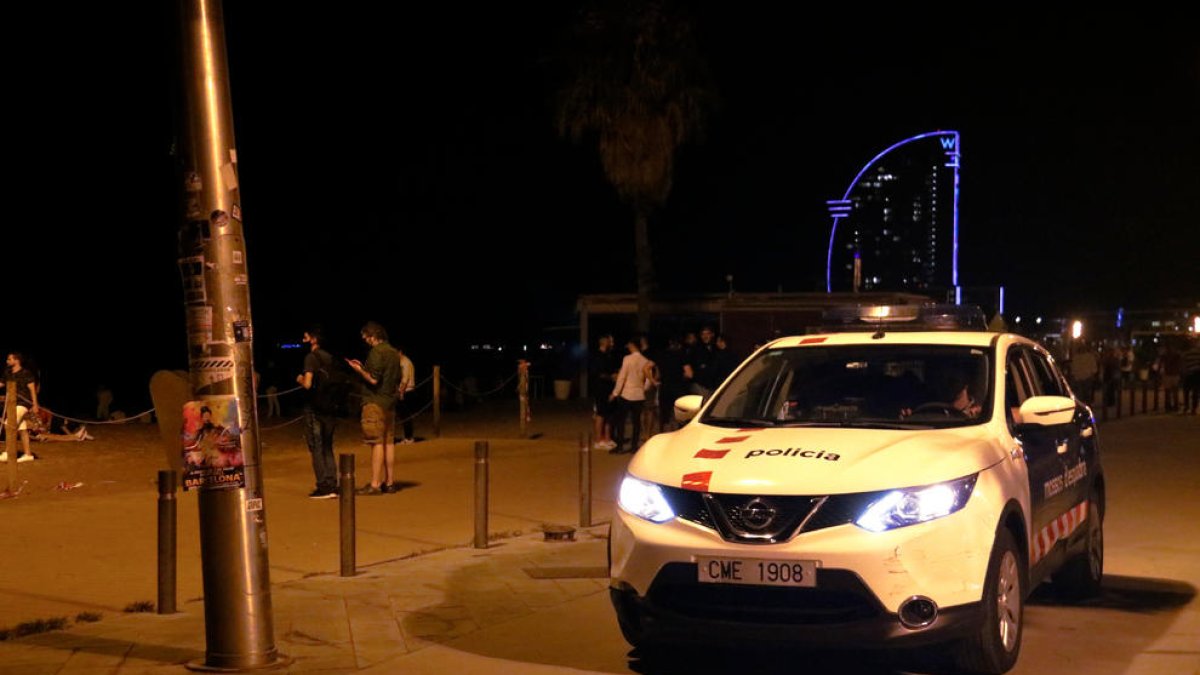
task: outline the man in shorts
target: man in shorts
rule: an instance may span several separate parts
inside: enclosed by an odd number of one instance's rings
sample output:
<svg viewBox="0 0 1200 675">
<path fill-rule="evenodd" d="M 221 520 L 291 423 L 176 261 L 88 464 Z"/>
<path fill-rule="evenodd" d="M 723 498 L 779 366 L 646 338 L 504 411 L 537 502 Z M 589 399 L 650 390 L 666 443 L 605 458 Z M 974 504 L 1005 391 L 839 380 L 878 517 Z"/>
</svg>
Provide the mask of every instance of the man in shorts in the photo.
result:
<svg viewBox="0 0 1200 675">
<path fill-rule="evenodd" d="M 359 488 L 358 493 L 366 496 L 395 492 L 393 475 L 395 452 L 395 414 L 396 394 L 400 373 L 399 353 L 388 342 L 387 331 L 379 324 L 371 320 L 363 328 L 360 335 L 370 348 L 366 364 L 356 360 L 346 359 L 348 363 L 365 381 L 361 419 L 364 442 L 372 446 L 372 478 L 370 483 Z"/>
</svg>

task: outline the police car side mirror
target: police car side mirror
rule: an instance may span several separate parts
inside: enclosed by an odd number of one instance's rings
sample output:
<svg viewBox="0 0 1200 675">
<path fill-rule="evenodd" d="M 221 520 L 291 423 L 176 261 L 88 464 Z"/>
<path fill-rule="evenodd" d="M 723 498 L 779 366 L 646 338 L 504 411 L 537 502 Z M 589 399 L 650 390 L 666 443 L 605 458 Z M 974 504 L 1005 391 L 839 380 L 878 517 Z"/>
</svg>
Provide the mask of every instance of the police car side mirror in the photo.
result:
<svg viewBox="0 0 1200 675">
<path fill-rule="evenodd" d="M 1076 404 L 1073 399 L 1060 396 L 1034 396 L 1024 401 L 1019 408 L 1020 422 L 1025 425 L 1052 426 L 1071 423 L 1074 418 L 1076 410 Z"/>
<path fill-rule="evenodd" d="M 688 395 L 677 398 L 674 404 L 674 412 L 676 421 L 682 423 L 686 422 L 696 415 L 703 403 L 703 397 L 699 395 Z"/>
</svg>

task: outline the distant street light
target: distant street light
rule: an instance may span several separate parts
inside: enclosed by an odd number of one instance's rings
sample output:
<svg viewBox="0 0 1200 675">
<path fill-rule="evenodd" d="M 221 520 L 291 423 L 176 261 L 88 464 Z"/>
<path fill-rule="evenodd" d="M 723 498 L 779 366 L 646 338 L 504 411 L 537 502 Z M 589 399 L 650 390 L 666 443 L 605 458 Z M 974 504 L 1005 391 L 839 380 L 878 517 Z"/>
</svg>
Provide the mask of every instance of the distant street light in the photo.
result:
<svg viewBox="0 0 1200 675">
<path fill-rule="evenodd" d="M 1075 320 L 1072 324 L 1071 334 L 1073 339 L 1079 339 L 1082 334 L 1083 323 L 1079 320 Z"/>
</svg>

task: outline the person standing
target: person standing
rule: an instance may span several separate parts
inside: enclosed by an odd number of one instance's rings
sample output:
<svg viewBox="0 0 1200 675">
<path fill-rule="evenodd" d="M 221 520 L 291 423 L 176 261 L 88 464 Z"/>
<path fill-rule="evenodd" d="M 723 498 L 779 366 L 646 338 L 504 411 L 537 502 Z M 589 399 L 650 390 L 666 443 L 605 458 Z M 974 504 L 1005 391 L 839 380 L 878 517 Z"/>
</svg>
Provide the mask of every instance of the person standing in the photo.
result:
<svg viewBox="0 0 1200 675">
<path fill-rule="evenodd" d="M 1160 374 L 1165 396 L 1165 406 L 1166 412 L 1176 412 L 1180 409 L 1179 400 L 1179 389 L 1182 372 L 1182 356 L 1169 341 L 1165 346 L 1160 359 Z"/>
<path fill-rule="evenodd" d="M 386 330 L 378 322 L 370 321 L 362 328 L 361 335 L 370 349 L 365 365 L 357 359 L 347 359 L 347 363 L 361 376 L 365 383 L 362 399 L 361 423 L 364 442 L 372 446 L 372 481 L 358 490 L 359 494 L 378 495 L 395 491 L 393 478 L 395 449 L 395 401 L 400 372 L 399 356 L 394 347 L 389 344 Z"/>
<path fill-rule="evenodd" d="M 654 365 L 641 354 L 640 341 L 637 337 L 631 337 L 626 344 L 627 354 L 623 359 L 621 367 L 616 378 L 610 399 L 615 405 L 613 424 L 614 447 L 611 452 L 636 452 L 640 445 L 641 427 L 641 410 L 645 400 L 644 382 L 651 378 Z M 628 450 L 623 449 L 625 419 L 632 411 L 632 442 Z"/>
<path fill-rule="evenodd" d="M 1085 343 L 1079 342 L 1073 351 L 1068 370 L 1073 391 L 1083 402 L 1089 406 L 1093 404 L 1097 378 L 1100 372 L 1099 363 L 1095 351 Z"/>
<path fill-rule="evenodd" d="M 303 342 L 311 347 L 304 360 L 302 373 L 297 376 L 297 383 L 305 390 L 303 408 L 306 441 L 310 452 L 316 487 L 308 496 L 314 499 L 329 499 L 337 497 L 337 472 L 333 450 L 333 441 L 336 423 L 336 410 L 329 396 L 328 386 L 334 364 L 332 355 L 321 347 L 322 332 L 319 327 L 313 326 L 303 333 Z"/>
<path fill-rule="evenodd" d="M 619 367 L 616 363 L 612 348 L 614 339 L 611 334 L 605 333 L 598 338 L 598 351 L 591 356 L 589 363 L 590 390 L 593 397 L 593 431 L 594 445 L 596 449 L 614 449 L 616 445 L 611 436 L 612 421 L 614 404 L 611 399 L 615 378 Z"/>
<path fill-rule="evenodd" d="M 0 381 L 0 387 L 5 387 L 8 379 L 15 380 L 16 392 L 9 392 L 17 396 L 18 403 L 29 403 L 31 412 L 37 413 L 41 410 L 38 401 L 38 388 L 34 374 L 24 365 L 25 357 L 21 352 L 10 352 L 6 359 L 6 370 L 3 377 Z"/>
<path fill-rule="evenodd" d="M 664 432 L 676 428 L 677 424 L 674 417 L 674 404 L 676 399 L 688 393 L 684 375 L 685 354 L 680 339 L 676 336 L 671 336 L 668 340 L 667 349 L 658 355 L 655 360 L 660 381 L 659 392 L 659 417 L 660 431 Z"/>
<path fill-rule="evenodd" d="M 692 383 L 692 389 L 690 393 L 707 397 L 715 388 L 720 383 L 716 381 L 716 346 L 714 342 L 715 335 L 712 327 L 705 325 L 699 333 L 699 340 L 689 352 L 688 359 Z"/>
<path fill-rule="evenodd" d="M 414 365 L 401 346 L 397 345 L 396 350 L 399 356 L 400 368 L 400 378 L 397 390 L 397 414 L 403 420 L 402 427 L 403 435 L 402 444 L 414 444 L 414 423 L 412 409 L 412 405 L 415 394 L 415 369 Z"/>
<path fill-rule="evenodd" d="M 1181 374 L 1184 393 L 1182 409 L 1179 414 L 1196 414 L 1200 408 L 1200 339 L 1196 339 L 1191 348 L 1181 355 Z"/>
<path fill-rule="evenodd" d="M 110 409 L 113 399 L 113 393 L 105 384 L 100 384 L 97 390 L 97 407 L 95 419 L 100 420 L 108 420 L 111 413 Z"/>
</svg>

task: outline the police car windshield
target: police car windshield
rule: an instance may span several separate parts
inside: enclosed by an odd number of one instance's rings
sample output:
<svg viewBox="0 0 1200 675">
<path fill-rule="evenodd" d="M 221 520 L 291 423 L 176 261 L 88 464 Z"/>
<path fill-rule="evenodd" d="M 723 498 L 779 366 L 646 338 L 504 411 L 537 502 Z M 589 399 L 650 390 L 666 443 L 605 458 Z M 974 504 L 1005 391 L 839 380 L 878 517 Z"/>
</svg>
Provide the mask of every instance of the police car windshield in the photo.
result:
<svg viewBox="0 0 1200 675">
<path fill-rule="evenodd" d="M 859 426 L 877 428 L 951 427 L 984 423 L 990 416 L 990 354 L 984 348 L 934 345 L 849 345 L 784 348 L 765 351 L 741 369 L 716 397 L 701 422 L 723 425 L 732 420 L 758 419 L 771 421 L 771 426 Z"/>
</svg>

